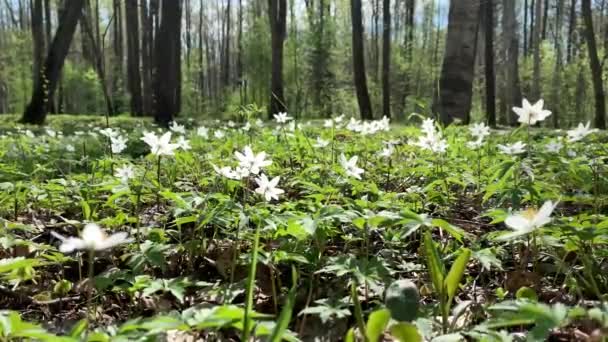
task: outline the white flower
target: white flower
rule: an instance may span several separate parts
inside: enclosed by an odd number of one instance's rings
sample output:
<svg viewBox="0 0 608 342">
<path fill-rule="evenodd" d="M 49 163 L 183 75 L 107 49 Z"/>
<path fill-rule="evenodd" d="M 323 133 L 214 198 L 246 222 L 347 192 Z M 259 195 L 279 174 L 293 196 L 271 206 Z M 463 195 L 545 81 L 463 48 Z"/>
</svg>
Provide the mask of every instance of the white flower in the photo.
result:
<svg viewBox="0 0 608 342">
<path fill-rule="evenodd" d="M 260 127 L 264 127 L 264 122 L 260 119 L 258 118 L 255 122 L 255 124 L 256 126 L 262 128 Z"/>
<path fill-rule="evenodd" d="M 57 135 L 57 133 L 53 130 L 49 128 L 47 128 L 46 131 L 47 135 L 52 138 L 56 137 Z"/>
<path fill-rule="evenodd" d="M 545 225 L 551 221 L 551 215 L 557 204 L 550 201 L 546 201 L 539 210 L 531 208 L 517 214 L 511 214 L 506 218 L 505 223 L 508 227 L 514 230 L 514 232 L 500 236 L 499 239 L 503 240 L 527 234 Z"/>
<path fill-rule="evenodd" d="M 250 146 L 246 146 L 243 151 L 243 153 L 235 151 L 235 156 L 239 162 L 239 166 L 247 170 L 251 173 L 256 175 L 260 173 L 261 168 L 271 165 L 272 161 L 266 159 L 266 152 L 260 152 L 259 154 L 255 154 L 252 150 Z"/>
<path fill-rule="evenodd" d="M 110 137 L 111 143 L 111 147 L 112 153 L 117 154 L 118 154 L 125 150 L 127 146 L 126 144 L 128 140 L 122 136 L 118 135 L 117 135 Z"/>
<path fill-rule="evenodd" d="M 31 130 L 27 129 L 24 132 L 25 135 L 30 138 L 34 138 L 35 136 L 33 132 Z"/>
<path fill-rule="evenodd" d="M 167 132 L 159 138 L 154 132 L 144 132 L 144 135 L 141 139 L 149 145 L 151 149 L 151 153 L 158 156 L 166 155 L 169 156 L 173 155 L 175 150 L 179 147 L 177 146 L 179 145 L 170 143 L 171 137 L 171 132 Z"/>
<path fill-rule="evenodd" d="M 515 155 L 520 154 L 525 152 L 525 150 L 526 144 L 525 144 L 520 141 L 518 141 L 517 143 L 504 145 L 500 144 L 497 145 L 498 149 L 504 154 L 511 155 Z"/>
<path fill-rule="evenodd" d="M 91 223 L 85 226 L 81 233 L 81 238 L 69 237 L 65 237 L 55 232 L 51 231 L 51 234 L 62 241 L 62 243 L 59 249 L 62 253 L 69 253 L 75 250 L 93 250 L 97 251 L 111 248 L 121 244 L 127 243 L 133 241 L 128 236 L 126 232 L 121 232 L 108 236 L 97 224 Z"/>
<path fill-rule="evenodd" d="M 424 120 L 421 126 L 422 131 L 426 134 L 429 135 L 431 135 L 435 133 L 436 131 L 434 120 L 435 119 L 429 118 L 428 118 Z"/>
<path fill-rule="evenodd" d="M 345 116 L 346 115 L 342 114 L 338 116 L 333 119 L 336 124 L 339 124 L 344 120 Z"/>
<path fill-rule="evenodd" d="M 282 124 L 286 123 L 291 120 L 293 119 L 286 114 L 288 113 L 282 112 L 273 115 L 277 123 Z"/>
<path fill-rule="evenodd" d="M 388 145 L 388 146 L 384 148 L 378 153 L 379 155 L 379 156 L 387 158 L 391 157 L 394 152 L 394 148 L 392 145 Z"/>
<path fill-rule="evenodd" d="M 221 167 L 221 168 L 213 164 L 212 165 L 212 166 L 215 172 L 221 176 L 230 179 L 235 179 L 235 180 L 239 179 L 234 171 L 229 167 Z"/>
<path fill-rule="evenodd" d="M 328 119 L 324 121 L 324 125 L 322 125 L 326 128 L 332 128 L 334 125 L 334 121 L 332 119 Z"/>
<path fill-rule="evenodd" d="M 563 147 L 563 145 L 560 141 L 556 139 L 557 140 L 552 140 L 552 141 L 545 145 L 545 148 L 546 152 L 551 153 L 559 153 Z"/>
<path fill-rule="evenodd" d="M 175 144 L 179 146 L 177 147 L 185 151 L 190 150 L 191 148 L 189 141 L 182 136 L 179 136 Z"/>
<path fill-rule="evenodd" d="M 542 99 L 537 102 L 532 106 L 527 99 L 523 99 L 523 107 L 513 107 L 512 110 L 519 116 L 518 121 L 523 124 L 533 125 L 544 120 L 553 113 L 548 110 L 543 110 L 544 102 Z"/>
<path fill-rule="evenodd" d="M 576 157 L 577 155 L 577 153 L 576 152 L 572 150 L 568 150 L 567 153 L 568 156 L 572 158 Z"/>
<path fill-rule="evenodd" d="M 476 150 L 482 146 L 483 144 L 483 138 L 478 138 L 478 139 L 471 141 L 467 142 L 467 147 L 472 150 Z"/>
<path fill-rule="evenodd" d="M 185 134 L 186 132 L 185 128 L 184 126 L 179 124 L 175 121 L 173 121 L 170 126 L 169 128 L 172 132 L 180 134 Z"/>
<path fill-rule="evenodd" d="M 293 121 L 288 124 L 288 130 L 291 132 L 293 132 L 297 129 L 295 128 L 299 128 L 299 125 L 296 124 L 295 121 Z"/>
<path fill-rule="evenodd" d="M 229 120 L 227 124 L 229 126 L 227 127 L 234 128 L 236 124 L 234 121 L 230 120 Z"/>
<path fill-rule="evenodd" d="M 217 139 L 221 139 L 225 137 L 225 133 L 221 130 L 218 130 L 214 131 L 214 137 Z"/>
<path fill-rule="evenodd" d="M 131 179 L 135 177 L 135 172 L 133 166 L 128 164 L 126 164 L 121 167 L 117 168 L 115 172 L 115 177 L 120 179 L 122 183 L 126 183 Z"/>
<path fill-rule="evenodd" d="M 99 133 L 104 136 L 108 138 L 116 137 L 119 134 L 118 131 L 108 127 L 108 128 L 103 129 L 99 130 Z"/>
<path fill-rule="evenodd" d="M 313 146 L 313 147 L 318 148 L 322 148 L 327 147 L 330 143 L 331 142 L 322 139 L 321 137 L 317 137 L 316 142 Z"/>
<path fill-rule="evenodd" d="M 345 171 L 348 176 L 358 179 L 361 179 L 361 174 L 363 174 L 364 170 L 358 167 L 357 166 L 358 156 L 354 156 L 347 160 L 344 154 L 341 154 L 339 160 L 340 163 L 342 167 Z"/>
<path fill-rule="evenodd" d="M 260 177 L 255 179 L 256 183 L 258 184 L 258 188 L 254 189 L 256 193 L 263 195 L 266 201 L 271 201 L 272 199 L 277 200 L 279 199 L 279 195 L 284 193 L 284 190 L 277 188 L 277 186 L 280 180 L 280 177 L 276 177 L 271 180 L 269 180 L 265 174 L 261 174 Z"/>
<path fill-rule="evenodd" d="M 209 135 L 208 136 L 209 129 L 204 126 L 201 126 L 197 128 L 197 135 L 205 139 L 208 139 Z"/>
<path fill-rule="evenodd" d="M 243 131 L 246 132 L 250 131 L 251 127 L 252 127 L 250 123 L 251 122 L 247 122 L 242 128 Z"/>
<path fill-rule="evenodd" d="M 579 123 L 578 127 L 574 129 L 567 132 L 568 136 L 568 141 L 571 142 L 576 142 L 581 140 L 587 136 L 588 135 L 597 131 L 597 129 L 591 129 L 590 126 L 590 122 L 588 121 L 586 125 Z"/>
<path fill-rule="evenodd" d="M 469 127 L 469 130 L 473 136 L 479 139 L 482 139 L 487 136 L 490 135 L 490 128 L 487 126 L 482 122 L 474 124 L 473 125 Z"/>
</svg>

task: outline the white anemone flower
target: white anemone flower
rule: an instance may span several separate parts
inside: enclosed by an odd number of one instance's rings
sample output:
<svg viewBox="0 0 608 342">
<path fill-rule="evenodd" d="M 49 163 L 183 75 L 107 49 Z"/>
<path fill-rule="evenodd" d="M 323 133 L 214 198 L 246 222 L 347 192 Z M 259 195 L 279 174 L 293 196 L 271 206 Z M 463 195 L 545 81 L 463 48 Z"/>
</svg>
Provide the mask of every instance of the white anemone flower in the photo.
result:
<svg viewBox="0 0 608 342">
<path fill-rule="evenodd" d="M 284 124 L 293 119 L 292 117 L 289 117 L 287 113 L 283 112 L 279 112 L 278 114 L 274 114 L 273 116 L 277 123 L 282 124 Z"/>
<path fill-rule="evenodd" d="M 172 122 L 169 128 L 172 132 L 180 134 L 185 134 L 186 132 L 186 130 L 184 126 L 179 124 L 175 121 L 172 121 Z"/>
<path fill-rule="evenodd" d="M 262 168 L 266 167 L 272 164 L 272 160 L 266 160 L 266 152 L 261 152 L 257 154 L 254 153 L 250 146 L 246 146 L 242 153 L 235 150 L 235 156 L 239 162 L 239 166 L 243 168 L 248 170 L 252 174 L 259 174 Z"/>
<path fill-rule="evenodd" d="M 126 183 L 131 179 L 135 177 L 135 172 L 133 166 L 128 164 L 123 165 L 123 166 L 116 169 L 114 174 L 116 178 L 120 179 L 122 183 Z"/>
<path fill-rule="evenodd" d="M 590 134 L 591 134 L 597 131 L 597 129 L 591 129 L 589 120 L 586 125 L 579 123 L 578 127 L 574 129 L 567 132 L 568 136 L 568 142 L 575 142 L 579 141 L 583 139 Z"/>
<path fill-rule="evenodd" d="M 220 130 L 216 130 L 215 132 L 214 130 L 214 137 L 217 139 L 222 139 L 226 136 L 225 135 L 224 131 Z"/>
<path fill-rule="evenodd" d="M 71 237 L 65 237 L 55 232 L 51 232 L 51 234 L 62 241 L 62 243 L 58 249 L 63 253 L 70 253 L 76 250 L 88 250 L 99 251 L 108 249 L 123 244 L 131 242 L 132 240 L 125 231 L 114 234 L 108 236 L 97 224 L 89 223 L 83 229 L 79 238 Z"/>
<path fill-rule="evenodd" d="M 498 149 L 504 154 L 511 155 L 515 155 L 524 153 L 525 151 L 526 144 L 525 144 L 520 141 L 517 142 L 512 144 L 508 144 L 504 145 L 500 144 L 497 145 Z"/>
<path fill-rule="evenodd" d="M 348 176 L 358 179 L 361 179 L 361 174 L 363 174 L 364 170 L 358 167 L 357 166 L 358 156 L 354 156 L 347 160 L 344 154 L 341 154 L 339 160 L 340 164 L 345 171 Z"/>
<path fill-rule="evenodd" d="M 177 138 L 176 144 L 179 146 L 177 147 L 183 150 L 183 151 L 187 151 L 191 149 L 191 144 L 190 146 L 189 140 L 186 139 L 182 136 L 181 136 Z"/>
<path fill-rule="evenodd" d="M 144 135 L 141 139 L 149 145 L 151 149 L 151 153 L 157 156 L 162 156 L 164 155 L 169 156 L 173 156 L 174 152 L 179 146 L 176 144 L 170 143 L 171 137 L 171 132 L 167 132 L 159 137 L 155 133 L 149 132 L 144 132 Z"/>
<path fill-rule="evenodd" d="M 283 194 L 284 190 L 277 188 L 277 186 L 280 180 L 280 175 L 270 180 L 268 178 L 265 174 L 261 174 L 260 177 L 255 179 L 256 183 L 258 184 L 258 188 L 254 189 L 256 193 L 263 195 L 266 201 L 277 200 L 279 199 L 279 195 Z"/>
<path fill-rule="evenodd" d="M 549 116 L 553 113 L 548 110 L 543 109 L 544 104 L 544 100 L 541 99 L 532 106 L 527 99 L 523 99 L 523 103 L 522 107 L 513 107 L 512 109 L 518 116 L 518 122 L 529 125 L 534 125 L 538 122 L 542 122 Z"/>
<path fill-rule="evenodd" d="M 209 130 L 208 128 L 204 126 L 201 126 L 197 128 L 197 135 L 202 138 L 207 139 L 209 138 Z"/>
<path fill-rule="evenodd" d="M 551 215 L 558 203 L 559 202 L 554 203 L 551 201 L 546 201 L 539 210 L 532 208 L 526 210 L 518 213 L 509 215 L 505 220 L 505 224 L 514 231 L 499 237 L 500 240 L 505 240 L 530 233 L 539 228 L 551 222 Z"/>
<path fill-rule="evenodd" d="M 479 139 L 482 139 L 489 135 L 490 135 L 490 128 L 487 126 L 482 122 L 471 125 L 469 128 L 470 133 L 471 131 L 471 135 Z"/>
<path fill-rule="evenodd" d="M 549 153 L 558 153 L 562 150 L 563 146 L 563 145 L 560 141 L 556 139 L 557 140 L 553 140 L 545 145 L 545 151 Z"/>
<path fill-rule="evenodd" d="M 124 151 L 127 147 L 127 143 L 128 139 L 120 135 L 118 135 L 110 137 L 111 143 L 111 149 L 113 154 L 118 154 Z"/>
<path fill-rule="evenodd" d="M 323 148 L 327 147 L 330 143 L 329 141 L 325 140 L 320 137 L 317 137 L 315 144 L 314 143 L 313 147 L 318 148 Z"/>
</svg>

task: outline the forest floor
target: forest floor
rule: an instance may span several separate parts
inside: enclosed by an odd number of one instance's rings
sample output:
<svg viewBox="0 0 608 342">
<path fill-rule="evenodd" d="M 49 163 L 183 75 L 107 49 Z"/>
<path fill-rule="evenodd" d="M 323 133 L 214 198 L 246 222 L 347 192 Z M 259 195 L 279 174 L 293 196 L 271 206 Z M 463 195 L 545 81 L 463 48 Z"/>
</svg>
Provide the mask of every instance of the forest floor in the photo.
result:
<svg viewBox="0 0 608 342">
<path fill-rule="evenodd" d="M 140 119 L 112 118 L 108 128 L 102 118 L 57 115 L 44 127 L 18 126 L 5 119 L 0 131 L 0 341 L 38 340 L 43 341 L 228 341 L 232 340 L 307 341 L 602 341 L 608 337 L 608 248 L 608 180 L 607 176 L 608 136 L 583 126 L 567 131 L 533 128 L 494 130 L 478 125 L 442 128 L 428 120 L 414 126 L 390 125 L 384 120 L 366 123 L 340 117 L 310 124 L 279 116 L 274 122 L 181 122 L 164 131 Z"/>
</svg>

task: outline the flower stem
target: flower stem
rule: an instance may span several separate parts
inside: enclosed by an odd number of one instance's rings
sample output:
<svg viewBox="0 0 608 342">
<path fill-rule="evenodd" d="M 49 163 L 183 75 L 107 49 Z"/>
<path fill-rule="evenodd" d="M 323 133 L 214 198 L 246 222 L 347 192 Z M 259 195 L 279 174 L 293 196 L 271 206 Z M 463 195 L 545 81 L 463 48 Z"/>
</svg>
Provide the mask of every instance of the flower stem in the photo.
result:
<svg viewBox="0 0 608 342">
<path fill-rule="evenodd" d="M 95 253 L 93 249 L 88 250 L 88 281 L 89 283 L 87 289 L 87 320 L 89 317 L 93 317 L 93 321 L 95 321 L 95 315 L 94 308 L 92 311 L 92 295 L 94 284 L 94 255 Z"/>
</svg>

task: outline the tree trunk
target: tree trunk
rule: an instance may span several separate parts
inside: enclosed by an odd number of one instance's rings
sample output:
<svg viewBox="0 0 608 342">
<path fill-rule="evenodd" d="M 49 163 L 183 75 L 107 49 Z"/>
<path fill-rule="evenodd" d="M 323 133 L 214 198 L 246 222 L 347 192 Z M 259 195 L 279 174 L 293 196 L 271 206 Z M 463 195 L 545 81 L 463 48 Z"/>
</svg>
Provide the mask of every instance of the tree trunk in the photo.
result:
<svg viewBox="0 0 608 342">
<path fill-rule="evenodd" d="M 523 50 L 524 56 L 528 56 L 528 0 L 524 0 L 524 8 L 523 13 L 524 11 L 523 30 Z M 513 6 L 515 5 L 514 3 Z"/>
<path fill-rule="evenodd" d="M 58 79 L 74 35 L 75 30 L 84 7 L 85 0 L 66 0 L 64 11 L 59 21 L 59 25 L 47 56 L 41 78 L 36 82 L 37 86 L 33 88 L 32 98 L 21 119 L 21 123 L 43 124 L 46 117 L 46 105 L 47 99 L 53 96 L 57 83 Z"/>
<path fill-rule="evenodd" d="M 152 27 L 150 15 L 147 0 L 142 0 L 140 8 L 141 26 L 142 39 L 141 40 L 142 45 L 141 48 L 142 72 L 142 85 L 143 111 L 144 115 L 150 115 L 152 112 L 152 55 L 151 45 Z"/>
<path fill-rule="evenodd" d="M 182 13 L 181 1 L 162 1 L 161 12 L 161 21 L 159 30 L 155 38 L 155 71 L 154 75 L 155 91 L 155 119 L 156 123 L 166 128 L 173 119 L 179 112 L 180 107 L 181 85 L 180 81 L 181 67 L 181 11 Z"/>
<path fill-rule="evenodd" d="M 532 45 L 534 49 L 533 64 L 533 97 L 535 101 L 540 99 L 542 95 L 541 92 L 541 55 L 542 43 L 541 45 L 542 23 L 541 17 L 543 0 L 536 0 L 536 7 L 535 12 L 536 20 L 533 29 L 534 30 L 533 35 L 534 37 Z"/>
<path fill-rule="evenodd" d="M 361 0 L 351 0 L 352 39 L 353 68 L 354 70 L 354 80 L 361 119 L 365 120 L 369 120 L 373 119 L 372 109 L 367 86 L 367 81 L 364 57 L 363 25 L 362 20 Z"/>
<path fill-rule="evenodd" d="M 117 111 L 122 110 L 123 106 L 122 96 L 124 87 L 123 84 L 123 58 L 124 54 L 123 49 L 123 40 L 122 17 L 122 8 L 120 0 L 113 0 L 113 13 L 114 17 L 113 26 L 113 50 L 114 54 L 112 71 L 113 75 L 112 86 L 112 90 L 115 106 Z"/>
<path fill-rule="evenodd" d="M 572 61 L 573 53 L 574 53 L 573 49 L 574 43 L 573 43 L 575 28 L 576 30 L 576 8 L 577 0 L 571 0 L 570 10 L 569 17 L 568 34 L 567 41 L 567 55 L 566 60 L 568 64 Z"/>
<path fill-rule="evenodd" d="M 493 0 L 487 0 L 484 2 L 480 2 L 483 10 L 482 16 L 484 20 L 485 56 L 484 60 L 485 68 L 485 82 L 486 90 L 485 92 L 486 98 L 487 124 L 492 127 L 496 126 L 495 84 L 494 53 L 494 7 Z"/>
<path fill-rule="evenodd" d="M 438 112 L 442 123 L 446 125 L 457 119 L 466 124 L 468 120 L 471 107 L 477 34 L 478 26 L 479 0 L 462 0 L 460 1 L 451 1 L 448 20 L 447 37 L 444 57 L 439 84 Z"/>
<path fill-rule="evenodd" d="M 383 115 L 390 119 L 391 115 L 390 74 L 390 63 L 391 59 L 390 55 L 391 47 L 391 21 L 390 0 L 383 0 L 383 46 L 382 77 L 383 99 Z"/>
<path fill-rule="evenodd" d="M 230 46 L 231 42 L 230 38 L 231 34 L 231 23 L 232 19 L 231 12 L 231 4 L 232 0 L 228 0 L 226 8 L 226 19 L 224 41 L 224 47 L 222 65 L 222 83 L 224 87 L 228 88 L 231 86 L 230 75 L 230 55 L 231 51 Z"/>
<path fill-rule="evenodd" d="M 130 107 L 132 115 L 137 116 L 142 116 L 144 112 L 143 109 L 143 103 L 141 83 L 140 64 L 139 31 L 139 25 L 138 0 L 126 0 L 125 5 L 125 10 L 127 37 L 127 72 L 128 76 L 127 80 L 130 96 Z"/>
<path fill-rule="evenodd" d="M 556 21 L 555 19 L 556 27 L 555 40 L 556 60 L 553 78 L 553 102 L 555 106 L 553 109 L 552 118 L 553 128 L 559 128 L 559 120 L 561 112 L 560 107 L 560 96 L 561 76 L 563 65 L 562 31 L 563 24 L 562 20 L 563 18 L 564 0 L 557 0 L 556 15 Z"/>
<path fill-rule="evenodd" d="M 41 78 L 42 65 L 44 62 L 45 46 L 43 22 L 43 5 L 42 0 L 33 0 L 31 8 L 31 21 L 32 23 L 31 28 L 32 32 L 33 54 L 33 86 L 36 87 L 38 82 Z"/>
<path fill-rule="evenodd" d="M 519 41 L 518 37 L 515 4 L 513 0 L 503 0 L 503 43 L 505 50 L 505 59 L 506 63 L 505 72 L 505 87 L 506 113 L 504 113 L 504 123 L 511 125 L 517 125 L 517 119 L 516 114 L 510 108 L 521 105 L 522 98 L 520 85 L 519 68 Z"/>
<path fill-rule="evenodd" d="M 286 31 L 287 0 L 269 0 L 268 5 L 269 20 L 271 29 L 272 53 L 271 89 L 269 112 L 269 118 L 272 118 L 273 114 L 286 111 L 283 86 L 283 50 Z"/>
<path fill-rule="evenodd" d="M 582 12 L 584 23 L 586 28 L 585 33 L 585 37 L 587 42 L 591 73 L 592 77 L 595 101 L 595 126 L 600 129 L 606 129 L 605 115 L 606 113 L 605 104 L 605 98 L 602 77 L 602 71 L 598 55 L 594 31 L 591 4 L 591 0 L 582 0 Z"/>
</svg>

